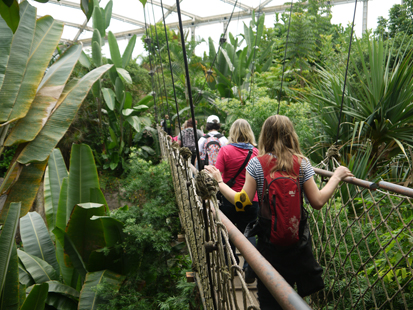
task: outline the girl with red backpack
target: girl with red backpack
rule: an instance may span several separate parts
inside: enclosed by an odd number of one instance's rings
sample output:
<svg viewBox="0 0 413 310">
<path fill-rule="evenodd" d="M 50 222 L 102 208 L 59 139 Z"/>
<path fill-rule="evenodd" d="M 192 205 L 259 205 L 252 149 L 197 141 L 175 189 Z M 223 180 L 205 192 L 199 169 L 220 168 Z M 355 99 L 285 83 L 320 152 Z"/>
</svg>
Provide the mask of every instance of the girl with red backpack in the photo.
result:
<svg viewBox="0 0 413 310">
<path fill-rule="evenodd" d="M 246 167 L 250 160 L 258 155 L 254 134 L 249 123 L 243 119 L 238 119 L 232 125 L 229 132 L 229 143 L 221 148 L 218 154 L 215 166 L 222 174 L 223 181 L 235 191 L 241 191 L 245 182 Z M 251 205 L 246 208 L 244 212 L 237 212 L 233 204 L 224 197 L 221 200 L 220 210 L 225 214 L 230 221 L 234 223 L 243 234 L 249 222 L 257 220 L 258 210 L 258 196 L 255 195 Z M 255 276 L 245 261 L 244 263 L 245 279 L 246 283 L 251 283 L 255 281 Z M 235 247 L 231 242 L 231 248 L 238 262 L 238 257 L 235 252 Z M 256 244 L 255 236 L 249 238 L 250 242 L 254 245 Z"/>
<path fill-rule="evenodd" d="M 268 118 L 264 123 L 262 127 L 258 145 L 260 155 L 250 160 L 247 169 L 245 183 L 241 192 L 237 192 L 233 190 L 223 182 L 220 171 L 216 167 L 210 166 L 205 167 L 218 182 L 220 191 L 228 201 L 233 202 L 235 209 L 240 212 L 244 211 L 246 206 L 251 205 L 250 199 L 257 193 L 260 200 L 260 207 L 257 221 L 248 235 L 258 235 L 257 249 L 266 258 L 291 286 L 297 285 L 298 294 L 303 297 L 314 293 L 323 288 L 322 269 L 316 261 L 312 252 L 311 236 L 308 228 L 306 212 L 302 205 L 302 193 L 304 193 L 311 206 L 317 210 L 321 209 L 334 192 L 340 181 L 347 177 L 353 176 L 349 169 L 342 166 L 338 168 L 325 186 L 320 191 L 314 180 L 314 171 L 309 161 L 301 153 L 298 137 L 290 120 L 285 116 L 275 115 Z M 261 310 L 282 309 L 260 279 L 258 279 L 258 294 Z"/>
</svg>

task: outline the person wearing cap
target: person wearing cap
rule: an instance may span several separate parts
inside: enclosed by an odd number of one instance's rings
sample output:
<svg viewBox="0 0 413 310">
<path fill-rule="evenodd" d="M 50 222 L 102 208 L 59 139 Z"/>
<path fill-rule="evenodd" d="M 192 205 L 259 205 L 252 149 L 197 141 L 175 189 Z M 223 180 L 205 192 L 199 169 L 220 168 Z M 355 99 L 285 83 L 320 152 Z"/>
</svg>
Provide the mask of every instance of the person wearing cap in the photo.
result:
<svg viewBox="0 0 413 310">
<path fill-rule="evenodd" d="M 207 136 L 218 136 L 221 147 L 227 144 L 228 140 L 225 136 L 221 135 L 218 131 L 221 127 L 219 118 L 215 115 L 210 115 L 207 119 L 206 129 L 208 132 Z M 198 145 L 200 154 L 203 154 L 207 138 L 206 139 L 205 136 L 200 139 L 199 138 Z"/>
</svg>

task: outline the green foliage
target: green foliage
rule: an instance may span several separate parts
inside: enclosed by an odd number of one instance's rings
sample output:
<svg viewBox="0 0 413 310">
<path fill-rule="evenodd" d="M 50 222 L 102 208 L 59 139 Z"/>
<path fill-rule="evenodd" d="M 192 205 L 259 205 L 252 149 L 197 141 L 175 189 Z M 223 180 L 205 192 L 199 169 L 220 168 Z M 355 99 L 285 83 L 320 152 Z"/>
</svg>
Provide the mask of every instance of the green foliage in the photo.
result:
<svg viewBox="0 0 413 310">
<path fill-rule="evenodd" d="M 225 121 L 225 129 L 228 131 L 233 122 L 237 119 L 240 118 L 246 119 L 250 124 L 258 144 L 258 139 L 263 123 L 269 116 L 277 114 L 278 106 L 278 101 L 267 96 L 265 88 L 259 88 L 252 92 L 255 98 L 254 103 L 250 102 L 246 102 L 242 107 L 237 99 L 217 99 L 216 102 L 217 106 L 228 114 L 228 115 Z M 281 101 L 280 115 L 288 116 L 293 123 L 299 138 L 302 149 L 305 152 L 311 146 L 310 142 L 315 133 L 313 126 L 314 124 L 310 110 L 310 106 L 305 103 L 298 103 Z"/>
<path fill-rule="evenodd" d="M 123 243 L 119 245 L 127 260 L 133 262 L 126 279 L 118 293 L 104 285 L 98 286 L 98 294 L 108 301 L 107 305 L 103 305 L 98 309 L 156 309 L 160 303 L 165 310 L 168 305 L 172 309 L 200 309 L 194 305 L 196 301 L 194 297 L 197 290 L 194 284 L 183 285 L 184 277 L 184 271 L 190 270 L 191 263 L 188 256 L 184 250 L 185 245 L 174 241 L 179 229 L 178 207 L 175 202 L 174 192 L 168 164 L 164 162 L 154 166 L 150 161 L 146 161 L 132 154 L 128 164 L 127 176 L 123 181 L 125 196 L 133 205 L 129 210 L 117 210 L 113 212 L 112 216 L 125 224 L 123 231 L 126 235 Z"/>
<path fill-rule="evenodd" d="M 354 211 L 347 208 L 342 208 L 341 199 L 336 199 L 336 203 L 328 211 L 335 224 L 331 228 L 330 235 L 340 236 L 340 229 L 346 228 L 351 230 L 343 234 L 341 238 L 328 238 L 329 248 L 334 249 L 334 253 L 325 248 L 320 263 L 328 271 L 325 275 L 326 290 L 331 292 L 326 296 L 330 306 L 334 305 L 338 309 L 348 309 L 351 300 L 351 309 L 370 309 L 380 305 L 385 308 L 404 309 L 410 309 L 413 305 L 410 297 L 413 292 L 413 286 L 411 282 L 411 267 L 413 260 L 408 255 L 404 259 L 402 253 L 408 253 L 411 249 L 411 237 L 401 232 L 404 227 L 398 216 L 392 212 L 391 204 L 398 205 L 406 223 L 410 222 L 413 216 L 408 203 L 397 197 L 391 195 L 391 201 L 380 193 L 374 193 L 373 197 L 369 196 L 362 199 L 357 196 L 354 200 L 355 206 L 360 205 L 365 210 L 369 210 L 368 214 L 361 215 L 359 224 L 348 225 L 354 218 Z M 406 298 L 407 308 L 401 295 L 397 293 L 400 287 L 404 287 L 404 294 Z M 316 217 L 317 221 L 313 224 L 323 227 L 323 216 Z M 348 246 L 353 244 L 354 240 L 366 240 L 357 243 L 357 250 Z M 344 302 L 334 300 L 333 293 L 337 299 L 339 293 Z M 349 277 L 348 273 L 351 269 L 356 271 L 353 277 Z M 315 244 L 318 255 L 320 249 L 319 245 Z M 381 224 L 383 218 L 386 218 L 386 225 Z M 388 300 L 387 296 L 395 296 L 392 300 Z M 375 233 L 371 233 L 373 228 L 377 228 Z M 377 207 L 372 206 L 377 203 Z M 351 255 L 347 254 L 351 251 Z"/>
</svg>

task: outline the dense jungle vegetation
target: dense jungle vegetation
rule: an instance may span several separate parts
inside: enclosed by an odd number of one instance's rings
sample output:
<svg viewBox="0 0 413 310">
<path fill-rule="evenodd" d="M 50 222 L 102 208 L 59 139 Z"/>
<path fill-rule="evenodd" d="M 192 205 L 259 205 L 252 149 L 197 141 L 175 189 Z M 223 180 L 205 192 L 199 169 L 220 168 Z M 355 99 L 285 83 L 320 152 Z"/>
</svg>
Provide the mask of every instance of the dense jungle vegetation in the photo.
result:
<svg viewBox="0 0 413 310">
<path fill-rule="evenodd" d="M 156 127 L 167 113 L 172 121 L 175 135 L 179 132 L 177 116 L 184 120 L 189 118 L 188 96 L 194 98 L 195 112 L 200 128 L 210 114 L 219 115 L 225 134 L 237 118 L 248 119 L 257 139 L 263 122 L 269 116 L 277 113 L 288 116 L 294 124 L 304 153 L 315 164 L 325 159 L 328 149 L 336 143 L 340 154 L 339 163 L 350 167 L 356 177 L 372 181 L 383 180 L 406 186 L 413 184 L 412 160 L 413 128 L 413 0 L 392 7 L 388 19 L 379 18 L 377 29 L 370 30 L 352 41 L 346 91 L 342 96 L 352 25 L 332 25 L 328 1 L 316 0 L 294 2 L 289 33 L 289 12 L 277 14 L 273 27 L 264 27 L 265 15 L 255 11 L 251 21 L 244 23 L 242 34 L 228 33 L 228 40 L 217 47 L 219 33 L 205 41 L 184 36 L 188 56 L 192 94 L 187 91 L 180 33 L 167 28 L 168 39 L 162 23 L 149 26 L 148 35 L 141 38 L 131 37 L 125 51 L 121 54 L 114 34 L 107 30 L 111 21 L 113 0 L 102 8 L 97 0 L 81 1 L 83 13 L 94 22 L 91 48 L 83 50 L 81 45 L 59 45 L 64 26 L 50 15 L 37 19 L 35 8 L 25 1 L 0 0 L 0 175 L 3 179 L 0 185 L 0 301 L 0 309 L 201 309 L 201 300 L 195 284 L 186 282 L 185 272 L 191 270 L 191 262 L 185 244 L 177 241 L 180 225 L 168 165 L 161 161 Z M 380 271 L 367 271 L 373 282 L 381 274 L 385 273 L 389 291 L 395 289 L 392 281 L 398 276 L 410 294 L 413 290 L 411 269 L 401 265 L 398 273 L 388 273 L 389 265 L 379 256 Z M 142 40 L 147 54 L 133 60 L 132 55 L 137 40 Z M 206 43 L 210 49 L 201 56 L 195 54 L 196 46 Z M 398 261 L 397 252 L 389 249 L 390 262 Z M 102 56 L 102 46 L 109 44 L 110 57 Z M 119 207 L 107 202 L 109 195 L 115 195 Z M 396 221 L 388 224 L 396 232 L 402 225 Z M 178 111 L 175 104 L 171 75 L 174 79 Z M 400 242 L 407 249 L 412 248 L 412 240 Z M 404 209 L 406 219 L 413 216 L 407 205 Z M 172 73 L 169 67 L 166 39 L 169 45 Z M 381 237 L 384 243 L 390 237 L 384 233 Z M 379 223 L 380 215 L 374 214 L 373 219 Z M 383 291 L 377 298 L 387 298 Z"/>
</svg>

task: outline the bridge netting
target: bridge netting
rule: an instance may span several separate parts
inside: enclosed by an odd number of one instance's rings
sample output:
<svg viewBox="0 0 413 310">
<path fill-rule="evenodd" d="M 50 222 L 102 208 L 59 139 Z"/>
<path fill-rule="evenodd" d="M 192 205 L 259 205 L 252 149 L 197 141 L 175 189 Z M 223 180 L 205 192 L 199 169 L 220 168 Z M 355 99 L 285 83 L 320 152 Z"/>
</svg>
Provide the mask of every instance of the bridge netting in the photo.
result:
<svg viewBox="0 0 413 310">
<path fill-rule="evenodd" d="M 374 183 L 354 178 L 342 182 L 326 205 L 319 211 L 314 210 L 308 205 L 310 231 L 313 239 L 313 253 L 324 270 L 325 289 L 304 299 L 312 309 L 393 309 L 413 309 L 413 253 L 413 235 L 412 231 L 413 211 L 413 189 L 385 182 Z M 192 267 L 205 309 L 260 309 L 243 278 L 243 273 L 229 247 L 225 247 L 229 239 L 227 230 L 220 219 L 219 213 L 212 210 L 220 208 L 215 199 L 204 201 L 197 194 L 196 183 L 189 165 L 188 155 L 158 127 L 160 145 L 163 158 L 169 162 L 181 221 L 193 263 Z M 315 170 L 316 183 L 322 187 L 338 163 L 333 157 L 323 162 Z M 234 277 L 239 276 L 242 288 L 243 303 L 238 303 L 235 292 Z M 284 309 L 299 309 L 292 304 Z"/>
</svg>

